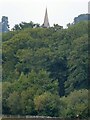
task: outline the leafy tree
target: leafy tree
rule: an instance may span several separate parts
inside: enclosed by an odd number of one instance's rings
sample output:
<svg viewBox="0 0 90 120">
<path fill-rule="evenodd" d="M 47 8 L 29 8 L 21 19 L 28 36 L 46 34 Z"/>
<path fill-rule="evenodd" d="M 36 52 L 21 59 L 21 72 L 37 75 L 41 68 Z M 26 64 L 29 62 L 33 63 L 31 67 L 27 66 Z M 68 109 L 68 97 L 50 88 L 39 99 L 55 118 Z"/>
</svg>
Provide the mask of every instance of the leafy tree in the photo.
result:
<svg viewBox="0 0 90 120">
<path fill-rule="evenodd" d="M 34 89 L 28 88 L 25 92 L 25 90 L 21 92 L 21 102 L 20 100 L 21 106 L 21 110 L 23 115 L 27 115 L 25 114 L 30 115 L 35 115 L 36 113 L 35 109 L 34 108 L 34 103 L 33 99 L 36 91 Z"/>
<path fill-rule="evenodd" d="M 41 26 L 38 24 L 34 24 L 31 20 L 29 23 L 23 22 L 19 24 L 16 24 L 12 30 L 14 31 L 17 30 L 21 30 L 27 28 L 35 28 L 33 27 L 37 28 Z"/>
<path fill-rule="evenodd" d="M 74 24 L 75 24 L 82 21 L 86 21 L 90 20 L 89 17 L 90 15 L 88 14 L 83 14 L 79 15 L 79 16 L 74 18 Z"/>
<path fill-rule="evenodd" d="M 9 114 L 10 112 L 10 110 L 8 106 L 8 101 L 7 100 L 9 96 L 12 91 L 11 83 L 7 82 L 4 82 L 2 85 L 2 113 L 5 114 L 5 113 Z"/>
<path fill-rule="evenodd" d="M 72 92 L 66 97 L 61 98 L 61 100 L 66 104 L 66 108 L 64 104 L 64 109 L 66 110 L 61 111 L 63 116 L 73 117 L 71 116 L 76 117 L 78 115 L 82 117 L 87 117 L 88 115 L 88 90 L 86 89 L 84 89 L 80 90 L 76 91 L 76 90 L 73 92 Z"/>
<path fill-rule="evenodd" d="M 36 96 L 34 100 L 35 105 L 35 109 L 36 109 L 39 115 L 50 116 L 54 117 L 52 116 L 58 116 L 59 110 L 59 106 L 58 105 L 60 104 L 59 97 L 58 96 L 54 96 L 54 95 L 48 92 L 45 92 L 45 93 L 39 96 Z"/>
<path fill-rule="evenodd" d="M 72 44 L 73 49 L 70 53 L 70 55 L 68 59 L 69 59 L 68 64 L 69 68 L 69 72 L 68 81 L 67 79 L 66 84 L 67 90 L 66 88 L 67 93 L 73 90 L 73 89 L 88 88 L 88 77 L 87 79 L 88 75 L 88 39 L 87 35 L 84 36 L 74 40 Z M 68 87 L 69 85 L 69 89 Z"/>
<path fill-rule="evenodd" d="M 21 109 L 20 100 L 20 95 L 16 92 L 14 92 L 10 94 L 8 100 L 7 98 L 8 104 L 9 109 L 10 107 L 10 114 L 20 114 L 21 112 L 20 113 Z"/>
</svg>

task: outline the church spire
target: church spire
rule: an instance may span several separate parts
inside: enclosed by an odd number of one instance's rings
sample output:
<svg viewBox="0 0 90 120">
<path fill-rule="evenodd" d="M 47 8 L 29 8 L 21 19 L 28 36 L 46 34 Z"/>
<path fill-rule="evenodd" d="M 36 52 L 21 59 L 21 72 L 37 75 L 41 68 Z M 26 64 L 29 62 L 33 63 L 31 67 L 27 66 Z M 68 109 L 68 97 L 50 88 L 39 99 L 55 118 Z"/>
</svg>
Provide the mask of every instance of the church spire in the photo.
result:
<svg viewBox="0 0 90 120">
<path fill-rule="evenodd" d="M 46 10 L 44 20 L 43 27 L 48 28 L 50 27 L 48 18 L 47 7 Z"/>
</svg>

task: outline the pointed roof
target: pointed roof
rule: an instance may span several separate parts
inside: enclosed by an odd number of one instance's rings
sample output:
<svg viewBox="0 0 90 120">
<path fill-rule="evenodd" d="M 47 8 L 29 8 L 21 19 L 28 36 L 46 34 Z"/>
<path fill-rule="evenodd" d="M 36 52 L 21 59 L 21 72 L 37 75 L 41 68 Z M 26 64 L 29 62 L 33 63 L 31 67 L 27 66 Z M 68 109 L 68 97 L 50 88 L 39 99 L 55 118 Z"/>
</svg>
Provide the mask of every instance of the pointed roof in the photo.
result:
<svg viewBox="0 0 90 120">
<path fill-rule="evenodd" d="M 48 28 L 50 27 L 49 22 L 47 10 L 47 7 L 46 10 L 44 20 L 43 27 Z"/>
</svg>

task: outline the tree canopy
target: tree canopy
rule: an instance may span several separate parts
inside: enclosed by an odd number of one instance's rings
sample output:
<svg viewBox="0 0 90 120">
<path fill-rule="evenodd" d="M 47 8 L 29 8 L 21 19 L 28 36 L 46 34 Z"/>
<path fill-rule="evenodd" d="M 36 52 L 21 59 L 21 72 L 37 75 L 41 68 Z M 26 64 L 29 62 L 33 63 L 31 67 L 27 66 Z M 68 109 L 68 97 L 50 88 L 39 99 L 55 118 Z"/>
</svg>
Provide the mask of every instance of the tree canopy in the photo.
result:
<svg viewBox="0 0 90 120">
<path fill-rule="evenodd" d="M 65 29 L 63 27 L 56 24 L 54 27 L 48 28 L 32 27 L 33 23 L 27 24 L 28 23 L 23 23 L 18 26 L 15 26 L 14 30 L 3 34 L 3 47 L 2 54 L 3 72 L 2 76 L 3 80 L 3 114 L 7 114 L 34 115 L 55 116 L 59 117 L 75 116 L 78 114 L 82 116 L 82 117 L 86 117 L 88 113 L 87 114 L 88 100 L 87 96 L 88 82 L 88 22 L 84 21 L 71 26 Z M 23 28 L 24 25 L 24 30 Z"/>
</svg>

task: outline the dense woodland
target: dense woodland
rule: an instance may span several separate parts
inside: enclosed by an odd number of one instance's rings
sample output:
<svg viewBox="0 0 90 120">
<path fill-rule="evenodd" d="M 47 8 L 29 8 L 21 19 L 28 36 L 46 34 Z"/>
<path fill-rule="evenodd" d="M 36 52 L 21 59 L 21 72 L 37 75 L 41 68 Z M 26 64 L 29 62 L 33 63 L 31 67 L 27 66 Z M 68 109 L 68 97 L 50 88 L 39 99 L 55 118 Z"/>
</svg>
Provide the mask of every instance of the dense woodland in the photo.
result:
<svg viewBox="0 0 90 120">
<path fill-rule="evenodd" d="M 71 117 L 78 115 L 82 117 L 87 117 L 88 115 L 88 58 L 88 22 L 84 21 L 70 26 L 64 29 L 63 27 L 56 24 L 54 27 L 46 28 L 40 28 L 39 24 L 33 24 L 32 22 L 28 24 L 24 23 L 15 26 L 12 31 L 3 34 L 2 58 L 3 72 L 2 76 L 3 80 L 3 87 L 2 91 L 3 95 L 3 114 L 18 115 L 38 115 L 42 116 Z"/>
</svg>

